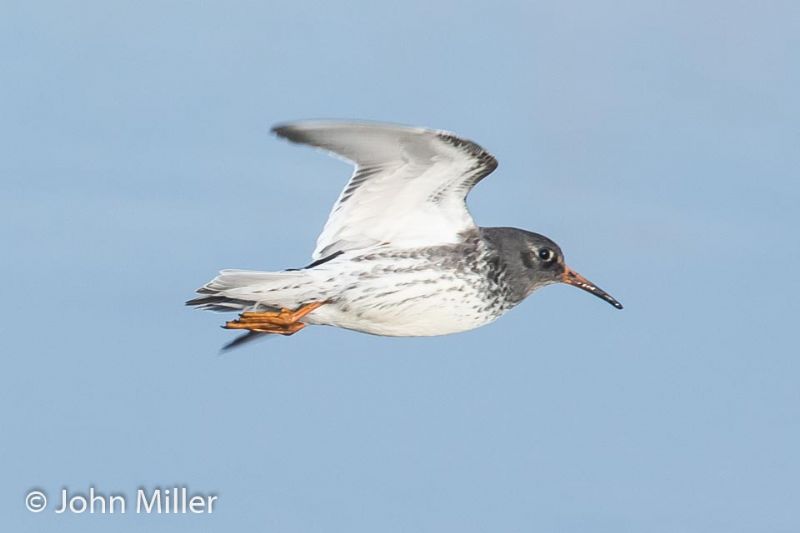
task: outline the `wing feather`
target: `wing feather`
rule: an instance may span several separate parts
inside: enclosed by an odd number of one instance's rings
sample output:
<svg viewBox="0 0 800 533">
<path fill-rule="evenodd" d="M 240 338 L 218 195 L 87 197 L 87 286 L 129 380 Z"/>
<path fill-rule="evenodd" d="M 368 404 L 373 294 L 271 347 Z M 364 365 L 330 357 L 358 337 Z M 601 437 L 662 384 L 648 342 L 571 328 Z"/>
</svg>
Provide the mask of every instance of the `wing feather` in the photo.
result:
<svg viewBox="0 0 800 533">
<path fill-rule="evenodd" d="M 458 242 L 460 233 L 476 227 L 465 204 L 466 196 L 473 187 L 496 168 L 497 160 L 477 144 L 443 131 L 387 124 L 326 121 L 288 123 L 272 128 L 276 134 L 293 142 L 321 148 L 354 164 L 355 171 L 334 205 L 312 256 L 315 260 L 338 252 L 389 243 L 396 247 L 416 247 Z"/>
</svg>

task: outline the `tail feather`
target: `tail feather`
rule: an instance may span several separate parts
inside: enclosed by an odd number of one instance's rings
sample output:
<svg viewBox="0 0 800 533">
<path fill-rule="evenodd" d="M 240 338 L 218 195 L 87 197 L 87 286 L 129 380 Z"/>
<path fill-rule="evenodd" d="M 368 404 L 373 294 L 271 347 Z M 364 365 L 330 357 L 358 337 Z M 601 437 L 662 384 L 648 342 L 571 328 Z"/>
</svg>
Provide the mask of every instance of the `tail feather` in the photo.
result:
<svg viewBox="0 0 800 533">
<path fill-rule="evenodd" d="M 211 296 L 202 296 L 187 301 L 184 305 L 196 307 L 199 309 L 222 312 L 233 311 L 247 308 L 255 304 L 256 302 L 217 295 Z"/>
<path fill-rule="evenodd" d="M 319 293 L 319 288 L 315 282 L 315 278 L 306 270 L 271 272 L 265 272 L 246 270 L 223 270 L 216 278 L 197 290 L 200 296 L 186 302 L 186 305 L 205 310 L 222 311 L 236 311 L 250 308 L 269 309 L 285 307 L 294 307 L 305 301 L 315 298 Z"/>
</svg>

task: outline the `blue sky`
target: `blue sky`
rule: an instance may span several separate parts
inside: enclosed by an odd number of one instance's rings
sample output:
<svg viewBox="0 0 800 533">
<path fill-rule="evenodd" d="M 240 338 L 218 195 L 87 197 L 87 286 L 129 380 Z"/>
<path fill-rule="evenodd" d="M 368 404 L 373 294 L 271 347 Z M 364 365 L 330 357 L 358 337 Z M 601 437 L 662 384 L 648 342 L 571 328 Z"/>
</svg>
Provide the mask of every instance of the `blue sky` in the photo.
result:
<svg viewBox="0 0 800 533">
<path fill-rule="evenodd" d="M 410 2 L 398 3 L 238 2 L 3 3 L 0 19 L 0 273 L 5 283 L 0 345 L 6 366 L 0 376 L 0 523 L 13 531 L 342 531 L 787 532 L 800 530 L 800 400 L 797 328 L 800 83 L 800 11 L 794 2 L 494 2 L 486 4 Z M 570 287 L 547 287 L 494 324 L 459 336 L 391 340 L 321 327 L 219 356 L 217 350 L 231 335 L 217 327 L 225 317 L 182 307 L 192 291 L 222 268 L 278 269 L 306 264 L 329 208 L 350 173 L 347 165 L 270 137 L 273 122 L 322 117 L 383 120 L 448 129 L 479 142 L 501 160 L 499 170 L 476 188 L 468 203 L 479 224 L 518 226 L 548 235 L 562 246 L 571 265 L 626 304 L 623 312 Z M 29 489 L 120 492 L 175 484 L 220 495 L 213 516 L 70 515 L 26 512 L 23 499 Z"/>
</svg>

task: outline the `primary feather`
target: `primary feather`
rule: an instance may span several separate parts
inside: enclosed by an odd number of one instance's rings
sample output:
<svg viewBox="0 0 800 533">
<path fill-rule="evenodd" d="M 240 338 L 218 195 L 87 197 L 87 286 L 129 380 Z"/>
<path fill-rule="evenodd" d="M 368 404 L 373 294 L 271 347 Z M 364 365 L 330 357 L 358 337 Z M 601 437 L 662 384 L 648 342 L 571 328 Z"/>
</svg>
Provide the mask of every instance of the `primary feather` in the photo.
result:
<svg viewBox="0 0 800 533">
<path fill-rule="evenodd" d="M 276 134 L 294 142 L 322 148 L 354 164 L 357 168 L 334 205 L 312 257 L 318 259 L 340 251 L 363 249 L 376 244 L 387 243 L 398 248 L 406 248 L 457 243 L 460 234 L 476 227 L 465 205 L 466 196 L 473 186 L 497 167 L 497 160 L 476 144 L 443 131 L 384 124 L 325 121 L 286 123 L 272 129 Z"/>
</svg>

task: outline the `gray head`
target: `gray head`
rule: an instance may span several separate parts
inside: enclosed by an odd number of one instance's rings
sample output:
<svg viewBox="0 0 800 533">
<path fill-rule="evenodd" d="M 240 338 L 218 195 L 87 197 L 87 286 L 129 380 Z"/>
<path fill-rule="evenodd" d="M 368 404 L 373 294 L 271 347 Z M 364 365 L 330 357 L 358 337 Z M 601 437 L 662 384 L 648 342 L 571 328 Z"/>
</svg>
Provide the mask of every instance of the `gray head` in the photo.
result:
<svg viewBox="0 0 800 533">
<path fill-rule="evenodd" d="M 536 289 L 555 283 L 565 283 L 582 289 L 604 300 L 618 309 L 623 307 L 620 303 L 604 291 L 566 265 L 562 251 L 556 243 L 543 235 L 514 228 L 481 228 L 482 236 L 498 251 L 506 269 L 506 278 L 519 299 L 523 299 Z"/>
</svg>

